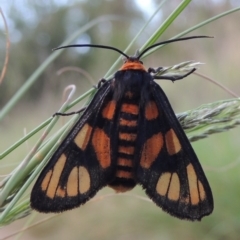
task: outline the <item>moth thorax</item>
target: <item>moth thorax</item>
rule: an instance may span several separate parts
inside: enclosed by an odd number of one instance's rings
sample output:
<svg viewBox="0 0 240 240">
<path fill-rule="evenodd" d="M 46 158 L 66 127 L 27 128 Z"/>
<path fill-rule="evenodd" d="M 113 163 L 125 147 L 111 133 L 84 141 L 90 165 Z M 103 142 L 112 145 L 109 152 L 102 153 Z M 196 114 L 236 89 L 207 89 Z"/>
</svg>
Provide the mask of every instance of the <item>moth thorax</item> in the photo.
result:
<svg viewBox="0 0 240 240">
<path fill-rule="evenodd" d="M 146 71 L 145 67 L 144 66 L 140 61 L 136 59 L 137 60 L 129 60 L 131 59 L 128 60 L 124 63 L 120 69 L 121 70 L 137 70 Z"/>
</svg>

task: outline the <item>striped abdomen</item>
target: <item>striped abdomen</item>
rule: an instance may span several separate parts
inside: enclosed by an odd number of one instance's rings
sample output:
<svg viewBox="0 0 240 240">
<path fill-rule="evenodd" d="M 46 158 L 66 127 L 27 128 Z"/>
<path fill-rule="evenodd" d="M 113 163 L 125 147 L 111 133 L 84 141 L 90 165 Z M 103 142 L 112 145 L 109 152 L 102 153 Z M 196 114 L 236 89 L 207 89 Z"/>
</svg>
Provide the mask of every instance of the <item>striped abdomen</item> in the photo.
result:
<svg viewBox="0 0 240 240">
<path fill-rule="evenodd" d="M 134 179 L 133 166 L 133 162 L 135 150 L 135 142 L 137 135 L 137 125 L 139 110 L 138 101 L 140 100 L 133 98 L 131 92 L 126 93 L 121 106 L 119 116 L 119 124 L 118 141 L 117 164 L 117 168 L 115 178 L 109 185 L 111 187 L 115 189 L 116 191 L 121 192 L 127 191 L 133 188 L 136 184 Z"/>
</svg>

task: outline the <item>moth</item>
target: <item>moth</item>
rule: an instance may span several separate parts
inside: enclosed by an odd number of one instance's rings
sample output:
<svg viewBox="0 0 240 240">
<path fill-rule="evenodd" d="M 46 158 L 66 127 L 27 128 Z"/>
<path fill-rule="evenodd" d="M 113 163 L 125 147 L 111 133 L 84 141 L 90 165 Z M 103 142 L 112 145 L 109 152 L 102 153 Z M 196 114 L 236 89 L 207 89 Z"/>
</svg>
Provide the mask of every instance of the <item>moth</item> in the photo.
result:
<svg viewBox="0 0 240 240">
<path fill-rule="evenodd" d="M 127 192 L 139 184 L 143 187 L 150 199 L 165 211 L 171 215 L 181 219 L 192 220 L 199 220 L 213 211 L 213 199 L 210 187 L 203 170 L 195 153 L 174 113 L 166 95 L 154 79 L 165 79 L 175 81 L 183 78 L 192 73 L 195 68 L 183 75 L 173 76 L 159 76 L 158 72 L 161 68 L 155 69 L 151 68 L 147 70 L 140 59 L 143 55 L 151 49 L 162 44 L 195 38 L 206 37 L 204 36 L 194 36 L 190 37 L 165 41 L 151 46 L 134 56 L 129 56 L 114 47 L 89 44 L 64 46 L 59 48 L 92 46 L 110 49 L 118 52 L 127 58 L 125 62 L 112 78 L 101 85 L 91 102 L 43 169 L 32 190 L 31 197 L 31 207 L 40 212 L 60 212 L 78 207 L 93 197 L 102 187 L 109 186 L 117 192 Z"/>
</svg>

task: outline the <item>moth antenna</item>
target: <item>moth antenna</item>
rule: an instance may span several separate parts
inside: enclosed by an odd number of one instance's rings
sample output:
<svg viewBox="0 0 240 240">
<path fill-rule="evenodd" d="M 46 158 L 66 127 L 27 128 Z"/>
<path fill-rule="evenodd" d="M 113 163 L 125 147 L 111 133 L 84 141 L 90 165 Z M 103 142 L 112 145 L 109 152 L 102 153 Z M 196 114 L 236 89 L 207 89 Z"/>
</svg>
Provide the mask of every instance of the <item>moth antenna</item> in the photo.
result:
<svg viewBox="0 0 240 240">
<path fill-rule="evenodd" d="M 75 44 L 71 45 L 61 46 L 53 49 L 53 51 L 65 48 L 83 47 L 89 47 L 98 48 L 109 49 L 115 51 L 119 53 L 128 59 L 130 57 L 122 51 L 114 47 L 110 46 L 103 45 L 89 44 Z"/>
<path fill-rule="evenodd" d="M 201 36 L 193 36 L 181 38 L 176 39 L 172 39 L 165 41 L 160 42 L 152 45 L 143 50 L 138 56 L 138 60 L 139 59 L 147 52 L 151 49 L 158 46 L 165 44 L 171 43 L 173 42 L 182 41 L 198 38 L 214 38 L 211 36 L 203 36 L 199 35 Z"/>
</svg>

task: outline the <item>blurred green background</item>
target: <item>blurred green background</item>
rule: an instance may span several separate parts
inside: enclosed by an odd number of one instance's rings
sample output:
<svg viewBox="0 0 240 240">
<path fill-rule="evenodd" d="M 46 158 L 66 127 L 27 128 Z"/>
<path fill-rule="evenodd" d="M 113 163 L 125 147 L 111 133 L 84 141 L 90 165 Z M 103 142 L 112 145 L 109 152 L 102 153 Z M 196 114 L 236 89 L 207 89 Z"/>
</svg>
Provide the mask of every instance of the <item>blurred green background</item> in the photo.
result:
<svg viewBox="0 0 240 240">
<path fill-rule="evenodd" d="M 8 236 L 21 229 L 27 227 L 19 236 L 19 239 L 125 239 L 187 239 L 240 239 L 240 170 L 239 127 L 227 132 L 211 136 L 208 138 L 192 144 L 204 169 L 213 191 L 215 206 L 214 212 L 200 222 L 181 221 L 168 215 L 148 200 L 143 190 L 139 187 L 124 195 L 115 195 L 111 189 L 106 188 L 100 191 L 94 200 L 79 208 L 56 216 L 33 213 L 29 216 L 0 229 L 0 238 Z M 144 1 L 114 0 L 73 0 L 69 1 L 63 0 L 34 1 L 22 0 L 3 0 L 0 5 L 8 23 L 11 44 L 8 70 L 4 80 L 0 87 L 0 107 L 4 106 L 32 73 L 51 53 L 52 48 L 59 46 L 69 35 L 93 19 L 105 15 L 115 15 L 116 20 L 102 22 L 83 34 L 73 43 L 89 43 L 111 45 L 123 50 L 142 27 L 161 1 L 153 0 Z M 86 50 L 70 49 L 63 52 L 55 61 L 51 63 L 37 81 L 18 103 L 0 122 L 0 153 L 58 110 L 62 102 L 62 92 L 67 85 L 74 83 L 77 87 L 75 98 L 91 88 L 92 82 L 76 71 L 67 71 L 58 76 L 57 71 L 66 67 L 78 67 L 88 72 L 95 83 L 102 78 L 118 56 L 115 52 L 99 49 Z M 147 67 L 167 66 L 188 60 L 204 62 L 199 72 L 215 79 L 240 95 L 239 73 L 240 59 L 240 12 L 236 12 L 209 24 L 195 31 L 191 35 L 212 35 L 215 39 L 201 39 L 171 44 L 142 60 Z M 169 81 L 160 82 L 176 113 L 197 107 L 202 104 L 233 97 L 216 86 L 196 76 L 192 75 L 173 84 Z M 194 0 L 184 11 L 162 36 L 159 41 L 165 40 L 198 23 L 234 7 L 240 7 L 239 1 L 209 0 L 198 1 Z M 136 49 L 140 48 L 156 29 L 178 5 L 180 1 L 168 0 L 132 48 L 129 54 L 134 54 Z M 9 173 L 26 155 L 40 135 L 36 135 L 1 161 L 1 175 Z M 0 18 L 0 68 L 2 68 L 6 49 L 3 20 Z M 34 224 L 44 219 L 48 219 L 39 224 Z M 81 105 L 73 107 L 77 110 Z"/>
</svg>

